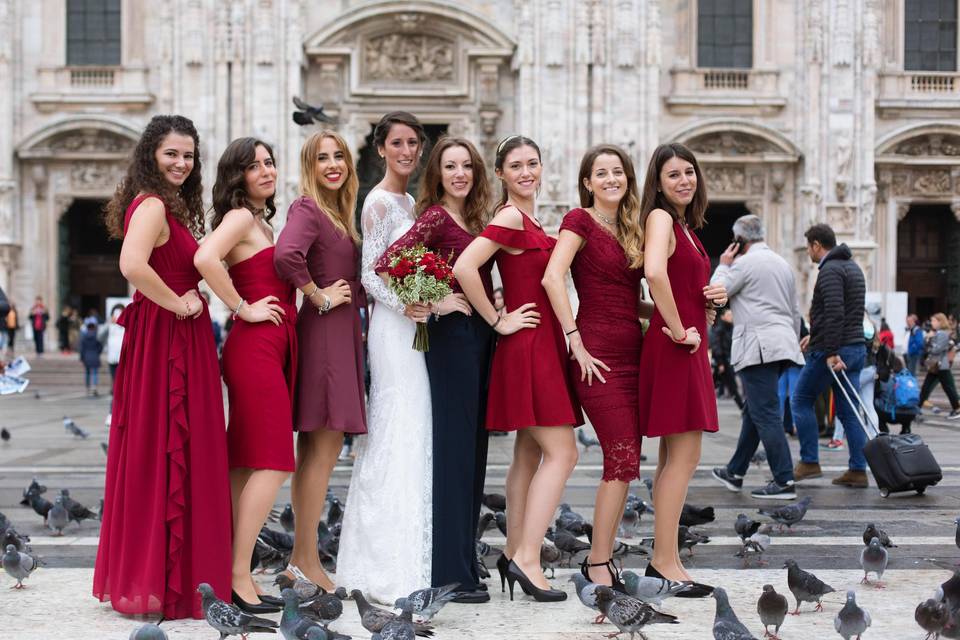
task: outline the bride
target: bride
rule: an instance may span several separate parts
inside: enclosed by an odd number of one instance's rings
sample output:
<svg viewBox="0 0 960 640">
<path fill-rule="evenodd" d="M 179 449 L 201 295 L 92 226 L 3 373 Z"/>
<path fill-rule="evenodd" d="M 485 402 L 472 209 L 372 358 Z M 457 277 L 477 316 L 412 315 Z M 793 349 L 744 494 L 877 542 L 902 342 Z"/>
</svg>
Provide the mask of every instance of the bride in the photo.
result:
<svg viewBox="0 0 960 640">
<path fill-rule="evenodd" d="M 423 354 L 412 348 L 416 323 L 427 319 L 430 309 L 422 304 L 403 306 L 373 268 L 388 247 L 412 226 L 414 199 L 406 191 L 408 180 L 417 166 L 426 136 L 416 117 L 405 112 L 386 113 L 374 130 L 374 143 L 387 168 L 384 179 L 366 196 L 360 217 L 363 231 L 361 282 L 374 303 L 367 337 L 371 382 L 368 404 L 368 434 L 360 437 L 348 494 L 338 557 L 336 583 L 350 590 L 359 588 L 367 598 L 388 605 L 415 590 L 431 586 L 432 533 L 432 420 L 429 381 Z"/>
</svg>

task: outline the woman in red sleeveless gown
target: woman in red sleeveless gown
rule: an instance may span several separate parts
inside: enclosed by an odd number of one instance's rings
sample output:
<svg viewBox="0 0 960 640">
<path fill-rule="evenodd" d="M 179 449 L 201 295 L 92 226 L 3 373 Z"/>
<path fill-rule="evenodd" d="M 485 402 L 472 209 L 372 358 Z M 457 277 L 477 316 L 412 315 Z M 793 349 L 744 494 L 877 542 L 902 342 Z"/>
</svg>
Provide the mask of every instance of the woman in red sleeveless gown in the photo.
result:
<svg viewBox="0 0 960 640">
<path fill-rule="evenodd" d="M 221 598 L 230 598 L 230 506 L 225 429 L 219 371 L 210 317 L 197 292 L 200 276 L 192 262 L 203 227 L 198 136 L 192 122 L 180 116 L 154 116 L 136 147 L 132 165 L 107 208 L 106 222 L 111 234 L 124 239 L 120 257 L 121 272 L 138 290 L 120 318 L 125 334 L 117 374 L 105 487 L 104 511 L 93 582 L 93 594 L 121 613 L 161 615 L 168 619 L 202 617 L 197 584 L 207 581 Z"/>
<path fill-rule="evenodd" d="M 271 146 L 250 136 L 232 141 L 220 157 L 213 193 L 212 230 L 196 253 L 194 263 L 212 290 L 232 311 L 235 321 L 223 349 L 223 376 L 228 390 L 229 418 L 227 433 L 233 517 L 232 602 L 247 612 L 258 614 L 279 611 L 281 600 L 260 594 L 250 575 L 250 561 L 258 535 L 276 499 L 277 493 L 294 468 L 291 398 L 296 368 L 295 298 L 292 286 L 279 279 L 273 267 L 273 230 L 269 223 L 275 212 L 274 198 L 277 173 Z"/>
<path fill-rule="evenodd" d="M 544 285 L 565 334 L 569 336 L 572 358 L 568 363 L 578 398 L 597 434 L 603 453 L 603 478 L 597 490 L 591 551 L 581 564 L 581 572 L 587 580 L 625 590 L 612 557 L 617 532 L 625 506 L 630 481 L 639 477 L 641 443 L 638 400 L 639 364 L 643 338 L 640 317 L 649 317 L 653 305 L 641 302 L 642 229 L 638 226 L 639 197 L 634 168 L 628 154 L 618 147 L 604 144 L 589 149 L 581 162 L 578 180 L 581 208 L 572 209 L 562 220 L 559 239 L 544 275 Z M 576 321 L 567 295 L 566 271 L 571 270 L 579 301 Z"/>
<path fill-rule="evenodd" d="M 514 582 L 539 601 L 565 600 L 566 592 L 551 588 L 540 568 L 540 549 L 545 531 L 552 520 L 566 482 L 576 464 L 578 455 L 572 427 L 584 422 L 567 376 L 565 340 L 541 282 L 555 242 L 526 211 L 533 211 L 542 168 L 539 149 L 531 139 L 513 135 L 498 144 L 495 168 L 505 187 L 500 210 L 482 233 L 466 248 L 454 266 L 455 275 L 472 306 L 501 336 L 493 358 L 486 418 L 488 430 L 517 432 L 513 460 L 507 478 L 507 544 L 497 566 L 502 578 L 509 582 L 512 596 Z M 480 269 L 493 256 L 496 260 L 503 284 L 507 314 L 501 318 L 484 290 Z"/>
<path fill-rule="evenodd" d="M 691 580 L 680 562 L 677 544 L 679 518 L 689 482 L 699 463 L 702 431 L 713 432 L 719 430 L 716 401 L 705 342 L 708 307 L 726 302 L 725 290 L 708 286 L 710 266 L 709 258 L 692 229 L 703 227 L 707 202 L 706 187 L 694 155 L 680 144 L 665 144 L 655 150 L 647 170 L 639 218 L 644 227 L 644 271 L 656 306 L 646 336 L 640 363 L 639 396 L 639 428 L 642 435 L 661 438 L 653 496 L 657 514 L 655 521 L 655 552 L 648 568 L 648 575 L 661 575 L 674 580 Z M 713 590 L 705 585 L 694 585 L 687 595 L 691 597 L 708 595 Z"/>
</svg>

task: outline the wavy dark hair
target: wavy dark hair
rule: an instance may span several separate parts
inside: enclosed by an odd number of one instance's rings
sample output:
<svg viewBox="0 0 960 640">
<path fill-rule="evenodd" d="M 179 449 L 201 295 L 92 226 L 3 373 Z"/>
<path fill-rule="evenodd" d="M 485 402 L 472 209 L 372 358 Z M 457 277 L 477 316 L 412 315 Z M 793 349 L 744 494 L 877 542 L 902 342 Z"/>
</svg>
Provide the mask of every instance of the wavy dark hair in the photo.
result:
<svg viewBox="0 0 960 640">
<path fill-rule="evenodd" d="M 276 212 L 274 200 L 275 194 L 267 198 L 264 209 L 258 209 L 251 203 L 247 189 L 245 174 L 248 166 L 256 160 L 256 148 L 261 145 L 268 152 L 270 159 L 275 165 L 275 157 L 272 147 L 265 142 L 253 137 L 243 137 L 232 141 L 226 148 L 220 158 L 217 169 L 217 177 L 212 191 L 213 211 L 211 218 L 211 228 L 216 229 L 228 211 L 245 208 L 255 215 L 262 214 L 265 222 L 270 223 Z"/>
<path fill-rule="evenodd" d="M 113 196 L 104 209 L 104 221 L 110 236 L 114 238 L 122 238 L 124 234 L 124 222 L 126 210 L 139 193 L 154 194 L 161 198 L 171 215 L 188 229 L 196 239 L 202 237 L 204 230 L 204 212 L 201 181 L 202 171 L 199 136 L 192 120 L 180 115 L 158 115 L 151 118 L 135 148 L 125 176 L 117 187 Z M 172 132 L 191 137 L 194 142 L 194 160 L 193 169 L 179 189 L 170 184 L 158 169 L 155 154 L 166 136 Z"/>
<path fill-rule="evenodd" d="M 445 193 L 442 182 L 442 155 L 448 148 L 461 147 L 467 151 L 472 165 L 473 175 L 473 185 L 465 200 L 462 216 L 464 222 L 473 233 L 478 234 L 482 231 L 487 221 L 489 198 L 489 188 L 485 165 L 481 156 L 474 145 L 466 139 L 444 135 L 436 142 L 426 163 L 418 191 L 419 195 L 414 210 L 418 216 L 431 206 L 440 204 Z"/>
<path fill-rule="evenodd" d="M 593 171 L 593 165 L 600 155 L 612 155 L 619 159 L 623 169 L 627 184 L 625 192 L 617 207 L 616 224 L 617 238 L 623 248 L 632 268 L 639 268 L 643 263 L 643 229 L 639 221 L 639 209 L 640 205 L 636 175 L 633 163 L 626 151 L 616 145 L 608 144 L 599 144 L 588 150 L 582 158 L 578 174 L 578 191 L 580 204 L 583 209 L 594 205 L 594 194 L 586 186 Z"/>
<path fill-rule="evenodd" d="M 531 139 L 525 136 L 519 135 L 511 135 L 501 140 L 496 149 L 494 170 L 502 171 L 505 160 L 509 153 L 518 148 L 525 146 L 529 146 L 535 150 L 542 163 L 542 155 L 539 146 Z M 497 206 L 498 211 L 506 205 L 509 195 L 505 185 L 501 179 L 501 196 Z"/>
<path fill-rule="evenodd" d="M 664 164 L 672 158 L 677 157 L 688 162 L 693 166 L 697 180 L 697 184 L 693 199 L 684 211 L 684 221 L 692 230 L 704 227 L 706 211 L 708 204 L 707 187 L 697 160 L 693 152 L 680 143 L 660 144 L 654 151 L 646 172 L 640 207 L 640 224 L 644 229 L 649 214 L 655 209 L 662 209 L 669 213 L 675 220 L 680 221 L 680 216 L 660 190 L 660 174 Z"/>
</svg>

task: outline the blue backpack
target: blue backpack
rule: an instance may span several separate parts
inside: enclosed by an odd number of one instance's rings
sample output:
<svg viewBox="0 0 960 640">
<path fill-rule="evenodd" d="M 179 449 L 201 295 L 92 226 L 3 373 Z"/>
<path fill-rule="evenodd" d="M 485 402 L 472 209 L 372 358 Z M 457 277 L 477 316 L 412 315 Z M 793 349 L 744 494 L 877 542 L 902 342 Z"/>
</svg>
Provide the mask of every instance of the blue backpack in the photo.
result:
<svg viewBox="0 0 960 640">
<path fill-rule="evenodd" d="M 916 379 L 908 370 L 904 369 L 897 373 L 891 375 L 889 393 L 886 398 L 885 409 L 895 419 L 897 410 L 907 411 L 915 414 L 919 407 L 920 389 Z"/>
</svg>

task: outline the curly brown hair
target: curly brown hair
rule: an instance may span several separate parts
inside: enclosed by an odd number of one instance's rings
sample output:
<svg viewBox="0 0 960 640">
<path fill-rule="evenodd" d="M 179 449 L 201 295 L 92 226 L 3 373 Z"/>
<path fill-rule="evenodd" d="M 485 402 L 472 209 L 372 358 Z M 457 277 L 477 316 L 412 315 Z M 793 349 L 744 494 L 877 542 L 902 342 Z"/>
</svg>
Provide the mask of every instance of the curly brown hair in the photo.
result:
<svg viewBox="0 0 960 640">
<path fill-rule="evenodd" d="M 276 212 L 274 200 L 275 194 L 270 196 L 265 203 L 265 211 L 260 211 L 251 203 L 246 185 L 246 168 L 256 161 L 256 147 L 261 146 L 269 153 L 270 161 L 275 163 L 274 151 L 270 145 L 254 137 L 244 137 L 232 141 L 226 148 L 220 158 L 217 169 L 217 177 L 212 191 L 213 211 L 211 218 L 211 228 L 216 230 L 226 213 L 234 209 L 245 208 L 253 214 L 263 213 L 265 222 L 270 223 Z"/>
<path fill-rule="evenodd" d="M 473 171 L 473 186 L 467 196 L 462 215 L 464 223 L 475 234 L 479 234 L 483 229 L 487 221 L 489 201 L 489 188 L 485 165 L 482 158 L 474 145 L 466 139 L 444 135 L 436 142 L 426 163 L 418 191 L 419 196 L 414 210 L 418 216 L 431 206 L 440 204 L 444 195 L 441 163 L 443 154 L 447 149 L 458 146 L 464 148 L 469 155 Z"/>
<path fill-rule="evenodd" d="M 124 222 L 126 210 L 139 193 L 155 194 L 161 198 L 171 215 L 182 224 L 198 239 L 204 234 L 204 213 L 201 182 L 202 170 L 200 155 L 199 135 L 192 121 L 181 115 L 158 115 L 151 118 L 135 148 L 125 176 L 117 187 L 113 197 L 104 208 L 104 221 L 110 236 L 114 238 L 122 238 L 124 234 Z M 165 137 L 172 132 L 191 137 L 194 142 L 194 164 L 191 172 L 181 186 L 177 188 L 170 184 L 158 169 L 155 154 Z"/>
</svg>

